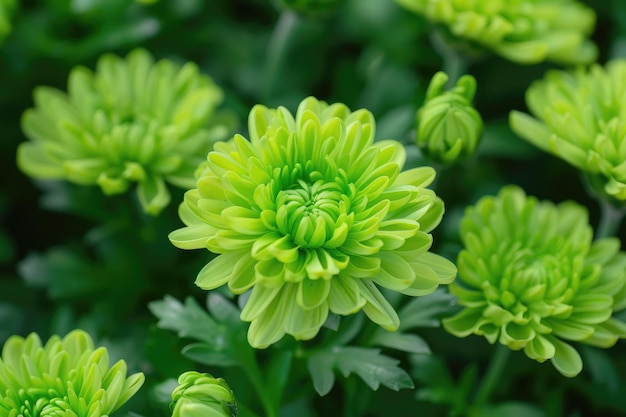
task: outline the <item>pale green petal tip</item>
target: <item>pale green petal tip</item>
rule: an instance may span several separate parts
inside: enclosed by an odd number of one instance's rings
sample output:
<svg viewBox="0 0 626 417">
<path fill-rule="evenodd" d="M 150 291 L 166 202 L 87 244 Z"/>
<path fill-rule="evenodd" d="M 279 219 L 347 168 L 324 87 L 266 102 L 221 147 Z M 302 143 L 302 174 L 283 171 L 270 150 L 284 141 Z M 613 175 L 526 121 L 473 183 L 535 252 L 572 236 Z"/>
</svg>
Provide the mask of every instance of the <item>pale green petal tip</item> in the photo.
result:
<svg viewBox="0 0 626 417">
<path fill-rule="evenodd" d="M 8 339 L 2 349 L 2 359 L 0 363 L 0 386 L 7 387 L 0 400 L 0 408 L 8 405 L 3 401 L 8 401 L 9 406 L 29 411 L 34 405 L 28 399 L 30 389 L 38 393 L 37 410 L 49 404 L 53 408 L 57 402 L 67 398 L 69 392 L 78 395 L 76 406 L 81 408 L 58 410 L 67 413 L 82 416 L 85 409 L 99 409 L 103 415 L 108 415 L 118 409 L 139 390 L 145 379 L 142 373 L 127 376 L 127 367 L 123 360 L 109 368 L 109 358 L 107 350 L 103 347 L 96 348 L 89 334 L 82 330 L 74 330 L 63 337 L 53 336 L 43 345 L 38 335 L 33 333 L 25 338 L 13 336 Z M 55 383 L 48 389 L 44 386 L 48 381 Z M 23 363 L 31 363 L 32 367 L 22 367 Z M 61 367 L 59 361 L 65 361 Z M 42 392 L 47 392 L 42 398 Z M 46 378 L 39 377 L 46 374 Z"/>
<path fill-rule="evenodd" d="M 169 60 L 154 61 L 150 53 L 143 49 L 136 49 L 123 58 L 110 54 L 101 55 L 94 72 L 84 67 L 76 67 L 70 72 L 67 92 L 41 86 L 34 90 L 35 107 L 25 111 L 22 120 L 22 128 L 29 141 L 19 145 L 17 157 L 19 168 L 32 177 L 46 179 L 63 179 L 81 185 L 98 185 L 105 195 L 124 193 L 135 184 L 142 209 L 149 215 L 158 215 L 169 202 L 166 181 L 176 186 L 193 186 L 192 170 L 205 159 L 216 139 L 220 125 L 224 125 L 223 131 L 230 129 L 213 115 L 223 98 L 223 93 L 208 76 L 199 73 L 197 66 L 190 63 L 181 66 Z M 186 181 L 182 175 L 190 175 Z"/>
<path fill-rule="evenodd" d="M 461 237 L 464 247 L 458 258 L 459 278 L 450 288 L 463 309 L 454 316 L 443 320 L 443 326 L 449 333 L 463 338 L 471 334 L 483 335 L 492 343 L 498 342 L 514 350 L 524 349 L 527 356 L 540 362 L 551 360 L 556 369 L 565 376 L 572 377 L 580 373 L 583 365 L 579 354 L 565 341 L 576 341 L 599 347 L 609 347 L 626 335 L 626 326 L 622 326 L 612 317 L 616 304 L 626 283 L 626 254 L 619 250 L 619 244 L 610 239 L 592 243 L 593 233 L 589 225 L 586 208 L 573 202 L 565 202 L 558 205 L 527 196 L 518 186 L 506 186 L 494 197 L 486 196 L 467 209 L 461 221 Z"/>
</svg>

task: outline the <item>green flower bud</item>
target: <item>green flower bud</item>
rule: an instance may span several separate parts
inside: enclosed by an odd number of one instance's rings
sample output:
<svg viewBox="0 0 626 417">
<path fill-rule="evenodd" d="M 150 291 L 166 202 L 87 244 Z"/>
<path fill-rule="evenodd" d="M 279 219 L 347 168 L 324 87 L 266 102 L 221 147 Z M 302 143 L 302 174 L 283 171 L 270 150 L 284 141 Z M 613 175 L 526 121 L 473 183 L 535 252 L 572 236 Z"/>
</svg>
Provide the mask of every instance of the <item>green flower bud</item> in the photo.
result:
<svg viewBox="0 0 626 417">
<path fill-rule="evenodd" d="M 107 416 L 119 408 L 137 392 L 144 382 L 144 376 L 141 372 L 127 377 L 127 365 L 122 359 L 109 368 L 109 359 L 107 350 L 102 347 L 95 349 L 92 340 L 88 334 L 80 329 L 71 332 L 62 339 L 57 336 L 51 337 L 46 344 L 42 345 L 40 338 L 34 333 L 25 338 L 14 336 L 8 339 L 3 348 L 0 364 L 0 417 L 58 416 L 95 417 Z"/>
<path fill-rule="evenodd" d="M 431 21 L 445 25 L 454 36 L 483 46 L 512 61 L 524 64 L 538 63 L 546 60 L 564 64 L 590 63 L 595 61 L 598 52 L 595 44 L 588 38 L 593 31 L 595 24 L 595 14 L 592 9 L 575 0 L 533 0 L 529 1 L 511 0 L 478 0 L 468 1 L 446 0 L 396 0 L 399 4 Z"/>
<path fill-rule="evenodd" d="M 513 111 L 510 116 L 510 126 L 515 133 L 539 148 L 555 155 L 589 175 L 591 179 L 591 183 L 601 196 L 608 196 L 618 201 L 626 202 L 626 113 L 624 103 L 624 94 L 626 94 L 626 60 L 622 59 L 609 62 L 605 67 L 596 64 L 587 69 L 581 68 L 572 71 L 550 70 L 542 80 L 534 82 L 526 92 L 526 102 L 531 112 L 535 117 L 521 112 Z"/>
<path fill-rule="evenodd" d="M 283 7 L 290 9 L 303 14 L 314 15 L 326 13 L 331 11 L 338 7 L 344 0 L 278 0 L 279 4 Z"/>
<path fill-rule="evenodd" d="M 64 179 L 82 185 L 98 185 L 106 195 L 124 193 L 132 184 L 137 183 L 136 193 L 143 209 L 147 214 L 156 215 L 171 201 L 166 183 L 185 188 L 194 187 L 193 173 L 216 141 L 223 138 L 227 131 L 223 125 L 213 120 L 214 110 L 221 101 L 223 93 L 208 76 L 200 74 L 196 65 L 190 62 L 182 66 L 168 60 L 155 61 L 146 50 L 135 50 L 124 59 L 108 53 L 100 58 L 95 73 L 83 67 L 74 68 L 69 76 L 67 93 L 49 87 L 39 87 L 34 91 L 35 108 L 27 110 L 23 115 L 22 124 L 24 132 L 30 140 L 18 146 L 17 165 L 30 176 L 43 179 Z"/>
<path fill-rule="evenodd" d="M 467 209 L 461 221 L 460 232 L 464 247 L 458 257 L 459 279 L 449 287 L 452 294 L 456 295 L 463 310 L 454 316 L 443 320 L 444 328 L 453 335 L 465 337 L 471 334 L 482 335 L 491 343 L 499 342 L 513 350 L 522 350 L 529 358 L 542 362 L 549 360 L 561 374 L 571 378 L 581 372 L 583 364 L 579 354 L 570 342 L 577 342 L 603 348 L 612 347 L 620 338 L 626 338 L 626 323 L 612 315 L 626 307 L 626 254 L 620 250 L 620 241 L 615 238 L 606 238 L 594 241 L 586 208 L 571 201 L 557 205 L 526 196 L 521 188 L 510 186 L 502 189 L 498 195 L 485 197 Z"/>
<path fill-rule="evenodd" d="M 469 156 L 474 153 L 483 130 L 482 118 L 472 104 L 476 89 L 476 81 L 472 75 L 464 75 L 458 80 L 456 86 L 447 91 L 442 91 L 449 77 L 443 72 L 437 72 L 433 77 L 428 88 L 424 105 L 417 111 L 417 121 L 416 142 L 418 146 L 424 153 L 437 162 L 452 162 Z"/>
<path fill-rule="evenodd" d="M 226 382 L 221 378 L 215 378 L 211 375 L 207 373 L 201 373 L 193 371 L 182 373 L 178 380 L 179 386 L 172 392 L 172 400 L 170 407 L 173 411 L 172 417 L 237 417 L 237 408 L 233 393 Z"/>
</svg>

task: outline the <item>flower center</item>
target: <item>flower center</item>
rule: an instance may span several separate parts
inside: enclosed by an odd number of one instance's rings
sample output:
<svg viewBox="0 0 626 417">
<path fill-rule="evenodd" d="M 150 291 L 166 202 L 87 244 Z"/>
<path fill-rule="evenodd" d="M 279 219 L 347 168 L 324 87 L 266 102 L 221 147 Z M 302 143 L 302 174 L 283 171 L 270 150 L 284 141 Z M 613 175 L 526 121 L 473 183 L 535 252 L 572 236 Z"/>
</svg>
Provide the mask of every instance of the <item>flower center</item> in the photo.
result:
<svg viewBox="0 0 626 417">
<path fill-rule="evenodd" d="M 291 236 L 295 244 L 305 248 L 317 248 L 322 246 L 333 237 L 335 231 L 346 219 L 347 211 L 349 207 L 349 201 L 337 183 L 319 180 L 311 184 L 299 179 L 296 184 L 290 188 L 279 192 L 277 196 L 277 226 L 281 233 Z"/>
</svg>

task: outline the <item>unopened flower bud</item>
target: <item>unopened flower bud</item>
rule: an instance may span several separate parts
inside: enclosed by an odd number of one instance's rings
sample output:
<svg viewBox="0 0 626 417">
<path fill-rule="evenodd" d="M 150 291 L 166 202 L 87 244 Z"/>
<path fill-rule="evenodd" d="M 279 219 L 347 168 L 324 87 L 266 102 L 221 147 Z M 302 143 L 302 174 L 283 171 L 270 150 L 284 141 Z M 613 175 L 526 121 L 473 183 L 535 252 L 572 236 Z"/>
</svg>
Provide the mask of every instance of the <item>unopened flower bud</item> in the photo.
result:
<svg viewBox="0 0 626 417">
<path fill-rule="evenodd" d="M 170 405 L 173 411 L 172 417 L 236 417 L 237 413 L 237 408 L 233 394 L 228 385 L 222 378 L 215 378 L 211 375 L 207 373 L 201 373 L 194 371 L 190 371 L 182 374 L 178 379 L 179 385 L 172 393 L 172 401 Z"/>
<path fill-rule="evenodd" d="M 417 122 L 416 143 L 424 153 L 437 162 L 452 162 L 472 155 L 475 150 L 482 133 L 483 125 L 481 116 L 471 104 L 476 90 L 476 80 L 470 75 L 464 75 L 458 81 L 456 86 L 447 91 L 442 91 L 449 77 L 443 72 L 439 72 L 434 75 L 428 88 L 424 105 L 417 111 Z"/>
</svg>

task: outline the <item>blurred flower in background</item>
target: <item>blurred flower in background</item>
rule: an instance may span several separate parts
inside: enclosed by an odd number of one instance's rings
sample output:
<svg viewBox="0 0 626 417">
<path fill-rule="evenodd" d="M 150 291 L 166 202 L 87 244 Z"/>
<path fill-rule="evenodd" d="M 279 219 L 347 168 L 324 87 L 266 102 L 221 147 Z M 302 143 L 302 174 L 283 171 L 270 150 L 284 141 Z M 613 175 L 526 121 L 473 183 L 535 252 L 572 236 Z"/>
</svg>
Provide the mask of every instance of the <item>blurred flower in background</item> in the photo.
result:
<svg viewBox="0 0 626 417">
<path fill-rule="evenodd" d="M 399 322 L 397 314 L 379 290 L 379 286 L 413 296 L 431 293 L 441 284 L 452 282 L 457 270 L 451 262 L 428 251 L 432 243 L 431 232 L 443 215 L 443 202 L 427 187 L 436 175 L 431 167 L 420 167 L 400 173 L 405 161 L 405 149 L 399 142 L 390 140 L 374 142 L 375 128 L 373 114 L 363 109 L 352 112 L 343 104 L 328 105 L 311 97 L 301 102 L 295 117 L 285 108 L 269 109 L 260 105 L 253 107 L 249 117 L 250 141 L 239 135 L 216 145 L 197 181 L 197 188 L 187 192 L 179 213 L 186 227 L 171 233 L 170 240 L 182 249 L 206 248 L 221 255 L 212 260 L 198 275 L 196 285 L 209 290 L 227 284 L 233 293 L 239 294 L 252 290 L 240 318 L 252 322 L 247 336 L 252 346 L 265 347 L 277 341 L 286 333 L 300 339 L 312 339 L 318 332 L 330 312 L 341 315 L 353 314 L 362 309 L 372 321 L 389 330 L 397 329 Z"/>
<path fill-rule="evenodd" d="M 237 408 L 235 399 L 232 391 L 223 378 L 214 378 L 211 374 L 192 371 L 182 373 L 178 380 L 178 385 L 172 393 L 172 400 L 170 406 L 172 410 L 172 417 L 237 417 Z"/>
<path fill-rule="evenodd" d="M 428 88 L 424 104 L 417 112 L 417 121 L 416 142 L 419 148 L 429 157 L 438 162 L 453 162 L 472 155 L 476 148 L 482 133 L 483 125 L 481 116 L 472 105 L 476 89 L 476 82 L 473 76 L 465 75 L 460 78 L 454 87 L 447 91 L 443 91 L 449 77 L 443 72 L 437 72 L 433 77 Z"/>
<path fill-rule="evenodd" d="M 12 27 L 11 23 L 11 19 L 15 9 L 17 7 L 16 0 L 0 0 L 0 43 L 10 32 Z"/>
<path fill-rule="evenodd" d="M 122 359 L 109 368 L 109 359 L 107 350 L 102 347 L 94 349 L 93 341 L 87 333 L 81 330 L 76 330 L 71 332 L 62 339 L 57 336 L 51 337 L 44 346 L 39 337 L 34 333 L 25 338 L 14 336 L 8 339 L 3 348 L 0 364 L 0 416 L 58 416 L 97 417 L 106 416 L 119 408 L 137 392 L 144 382 L 144 376 L 141 372 L 127 377 L 127 365 Z"/>
<path fill-rule="evenodd" d="M 465 337 L 471 334 L 483 335 L 491 344 L 498 342 L 514 350 L 524 349 L 527 356 L 540 362 L 551 360 L 556 369 L 569 378 L 577 375 L 582 369 L 581 357 L 568 341 L 577 341 L 598 347 L 606 348 L 614 345 L 618 339 L 626 337 L 626 323 L 612 317 L 613 312 L 626 308 L 626 254 L 620 251 L 620 241 L 615 238 L 607 238 L 592 242 L 593 231 L 589 225 L 586 208 L 573 202 L 566 202 L 556 205 L 529 197 L 518 187 L 509 186 L 502 189 L 496 197 L 485 197 L 467 209 L 461 221 L 461 237 L 465 247 L 458 256 L 459 279 L 448 288 L 458 298 L 463 310 L 454 316 L 443 320 L 445 330 L 459 337 Z"/>
<path fill-rule="evenodd" d="M 124 59 L 107 53 L 100 58 L 95 72 L 83 67 L 74 68 L 70 73 L 67 93 L 48 87 L 38 87 L 34 93 L 35 107 L 24 112 L 22 123 L 23 131 L 30 140 L 18 146 L 17 165 L 27 174 L 35 178 L 48 179 L 64 179 L 82 185 L 98 185 L 107 196 L 125 192 L 132 183 L 137 183 L 137 195 L 144 211 L 155 216 L 170 202 L 170 195 L 165 182 L 184 188 L 192 188 L 195 184 L 193 173 L 216 141 L 225 137 L 229 130 L 219 122 L 212 123 L 215 110 L 222 100 L 222 92 L 209 77 L 199 73 L 196 64 L 190 63 L 181 66 L 169 60 L 154 61 L 150 54 L 144 50 L 134 50 Z"/>
<path fill-rule="evenodd" d="M 626 108 L 623 103 L 626 93 L 626 60 L 610 61 L 605 67 L 596 64 L 587 69 L 581 68 L 571 71 L 550 70 L 543 79 L 532 83 L 526 94 L 526 102 L 531 112 L 535 117 L 514 110 L 510 116 L 510 125 L 514 132 L 534 145 L 563 159 L 572 165 L 591 176 L 591 184 L 597 184 L 601 195 L 606 195 L 621 201 L 626 201 Z"/>
<path fill-rule="evenodd" d="M 595 14 L 593 10 L 574 0 L 486 0 L 466 1 L 444 0 L 395 0 L 402 6 L 423 16 L 430 21 L 445 25 L 454 36 L 475 42 L 514 62 L 525 64 L 539 63 L 545 60 L 565 64 L 592 63 L 597 57 L 597 47 L 588 37 L 592 33 L 595 23 Z"/>
</svg>

